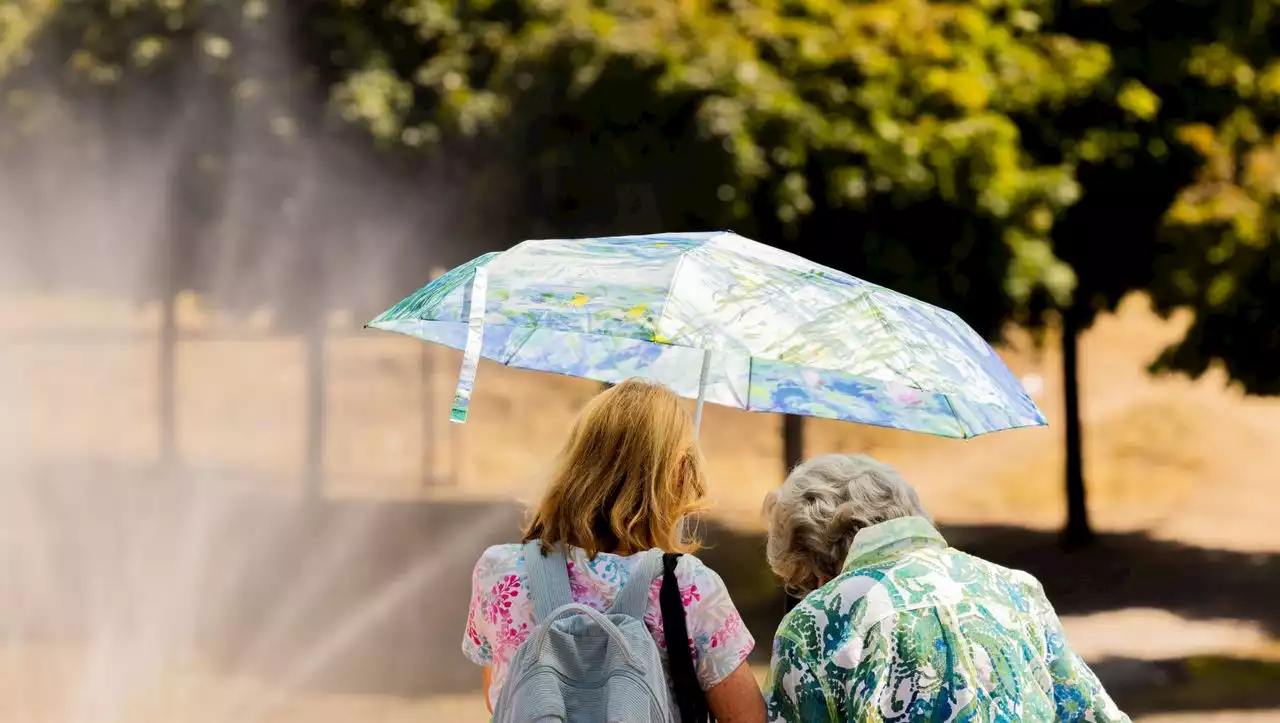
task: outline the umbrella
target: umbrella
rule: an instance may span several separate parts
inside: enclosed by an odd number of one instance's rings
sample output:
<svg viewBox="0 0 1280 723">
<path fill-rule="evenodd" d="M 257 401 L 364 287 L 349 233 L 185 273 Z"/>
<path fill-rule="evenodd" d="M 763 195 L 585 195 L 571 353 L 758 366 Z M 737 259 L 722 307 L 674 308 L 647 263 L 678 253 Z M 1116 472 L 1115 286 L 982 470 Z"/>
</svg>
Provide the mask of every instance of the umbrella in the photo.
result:
<svg viewBox="0 0 1280 723">
<path fill-rule="evenodd" d="M 829 418 L 961 438 L 1007 429 L 1046 424 L 1043 415 L 1001 359 L 981 337 L 953 313 L 730 232 L 701 232 L 574 239 L 529 240 L 506 251 L 485 254 L 448 272 L 370 322 L 369 327 L 401 333 L 465 351 L 451 420 L 464 423 L 480 356 L 510 366 L 616 383 L 638 376 L 661 382 L 683 397 L 697 399 L 695 423 L 700 423 L 704 401 L 741 409 Z"/>
</svg>

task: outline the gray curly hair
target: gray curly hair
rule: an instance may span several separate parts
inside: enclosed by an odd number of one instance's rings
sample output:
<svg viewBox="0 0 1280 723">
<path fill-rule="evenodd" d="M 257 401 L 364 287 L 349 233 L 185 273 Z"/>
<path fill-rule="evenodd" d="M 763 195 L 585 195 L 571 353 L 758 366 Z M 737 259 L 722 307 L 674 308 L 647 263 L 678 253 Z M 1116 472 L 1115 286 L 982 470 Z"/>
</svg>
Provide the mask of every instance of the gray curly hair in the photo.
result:
<svg viewBox="0 0 1280 723">
<path fill-rule="evenodd" d="M 831 454 L 810 459 L 795 468 L 781 486 L 765 497 L 764 514 L 768 526 L 767 555 L 770 566 L 793 595 L 805 595 L 840 573 L 856 533 L 866 527 L 893 519 L 911 516 L 928 517 L 914 489 L 891 467 L 864 455 Z"/>
</svg>

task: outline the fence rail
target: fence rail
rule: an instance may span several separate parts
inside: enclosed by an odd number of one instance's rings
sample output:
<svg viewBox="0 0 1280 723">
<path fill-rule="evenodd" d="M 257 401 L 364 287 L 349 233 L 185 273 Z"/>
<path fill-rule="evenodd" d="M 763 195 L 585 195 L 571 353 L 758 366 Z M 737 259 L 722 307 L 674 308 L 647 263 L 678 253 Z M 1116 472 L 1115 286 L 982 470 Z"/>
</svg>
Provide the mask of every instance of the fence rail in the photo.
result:
<svg viewBox="0 0 1280 723">
<path fill-rule="evenodd" d="M 75 411 L 51 415 L 49 407 L 59 405 L 52 392 L 68 380 L 56 370 L 62 366 L 82 369 L 78 374 L 90 374 L 98 381 L 86 403 L 112 405 L 111 397 L 141 396 L 152 399 L 150 411 L 129 407 L 154 420 L 156 462 L 170 472 L 184 469 L 180 433 L 184 418 L 183 362 L 189 354 L 201 355 L 200 346 L 230 345 L 236 366 L 251 367 L 263 349 L 288 347 L 291 370 L 301 377 L 302 437 L 301 478 L 310 496 L 324 496 L 328 477 L 326 454 L 331 418 L 329 399 L 334 390 L 330 374 L 335 348 L 366 342 L 373 346 L 390 338 L 360 329 L 329 329 L 320 334 L 228 329 L 174 329 L 167 335 L 161 323 L 152 328 L 0 328 L 0 374 L 23 393 L 26 404 L 7 404 L 9 419 L 19 424 L 38 416 L 74 417 Z M 421 427 L 419 484 L 425 488 L 457 484 L 457 469 L 440 469 L 437 415 L 430 412 L 436 397 L 436 350 L 425 344 L 416 344 L 417 351 L 406 354 L 403 345 L 393 357 L 376 359 L 367 365 L 372 369 L 416 364 L 417 425 Z M 103 355 L 113 348 L 134 352 L 126 362 L 106 370 Z M 145 376 L 149 389 L 117 390 L 141 374 Z M 369 481 L 395 476 L 366 470 L 359 475 Z M 216 358 L 200 365 L 218 371 Z M 139 419 L 135 416 L 123 426 L 139 427 Z M 398 401 L 403 405 L 413 404 L 408 393 Z M 228 374 L 227 384 L 238 384 L 234 374 Z"/>
</svg>

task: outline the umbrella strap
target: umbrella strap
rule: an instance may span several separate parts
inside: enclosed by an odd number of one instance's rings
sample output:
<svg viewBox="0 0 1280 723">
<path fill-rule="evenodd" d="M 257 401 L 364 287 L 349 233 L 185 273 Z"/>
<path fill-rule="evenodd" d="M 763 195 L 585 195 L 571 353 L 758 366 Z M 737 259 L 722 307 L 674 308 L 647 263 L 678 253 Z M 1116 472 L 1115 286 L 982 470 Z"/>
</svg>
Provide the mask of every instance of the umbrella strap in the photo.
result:
<svg viewBox="0 0 1280 723">
<path fill-rule="evenodd" d="M 486 302 L 488 269 L 484 266 L 475 268 L 471 290 L 466 341 L 463 358 L 450 415 L 451 423 L 465 423 L 468 415 L 468 410 L 483 345 L 484 317 Z"/>
</svg>

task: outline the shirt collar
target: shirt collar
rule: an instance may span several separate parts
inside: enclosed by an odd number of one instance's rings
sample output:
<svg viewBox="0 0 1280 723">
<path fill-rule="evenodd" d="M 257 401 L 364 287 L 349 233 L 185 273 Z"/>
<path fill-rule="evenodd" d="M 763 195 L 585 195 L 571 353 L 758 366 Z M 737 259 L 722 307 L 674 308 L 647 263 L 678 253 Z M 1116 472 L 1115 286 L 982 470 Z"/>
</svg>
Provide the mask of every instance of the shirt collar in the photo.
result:
<svg viewBox="0 0 1280 723">
<path fill-rule="evenodd" d="M 947 546 L 945 539 L 928 520 L 922 517 L 911 516 L 890 520 L 864 528 L 856 534 L 843 567 L 845 572 L 880 561 L 892 555 L 914 549 L 929 547 L 943 548 Z"/>
</svg>

